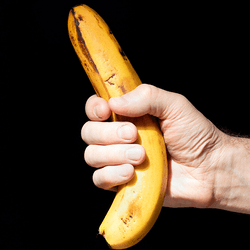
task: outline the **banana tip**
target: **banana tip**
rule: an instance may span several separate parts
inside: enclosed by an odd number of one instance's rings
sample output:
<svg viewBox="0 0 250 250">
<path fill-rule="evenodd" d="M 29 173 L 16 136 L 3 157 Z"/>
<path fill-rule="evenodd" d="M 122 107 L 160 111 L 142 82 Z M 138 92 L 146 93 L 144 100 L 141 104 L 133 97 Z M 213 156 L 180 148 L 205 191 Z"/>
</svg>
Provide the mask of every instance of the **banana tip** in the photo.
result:
<svg viewBox="0 0 250 250">
<path fill-rule="evenodd" d="M 113 249 L 108 243 L 106 240 L 105 236 L 105 232 L 104 230 L 102 231 L 99 230 L 99 232 L 96 238 L 97 238 L 98 243 L 98 247 L 100 244 L 100 248 L 101 246 L 103 247 L 107 247 L 107 246 L 111 249 Z"/>
</svg>

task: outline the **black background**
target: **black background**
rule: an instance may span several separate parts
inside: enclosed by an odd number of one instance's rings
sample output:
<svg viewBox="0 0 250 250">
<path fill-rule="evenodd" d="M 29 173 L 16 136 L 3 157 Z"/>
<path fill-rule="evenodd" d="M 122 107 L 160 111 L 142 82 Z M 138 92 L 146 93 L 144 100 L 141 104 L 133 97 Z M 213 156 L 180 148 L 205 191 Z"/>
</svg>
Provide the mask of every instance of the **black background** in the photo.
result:
<svg viewBox="0 0 250 250">
<path fill-rule="evenodd" d="M 69 40 L 67 30 L 67 20 L 70 7 L 84 3 L 95 9 L 107 22 L 143 82 L 185 95 L 204 115 L 219 127 L 237 134 L 249 135 L 249 45 L 246 6 L 234 3 L 222 5 L 207 3 L 195 5 L 177 3 L 175 6 L 163 1 L 155 1 L 150 3 L 130 1 L 56 1 L 1 1 L 0 6 L 1 71 L 0 82 L 1 114 L 0 221 L 0 249 L 109 249 L 96 237 L 98 228 L 114 197 L 114 193 L 100 190 L 94 186 L 91 179 L 93 170 L 84 163 L 83 154 L 86 145 L 81 141 L 80 134 L 81 127 L 87 119 L 83 109 L 87 98 L 94 93 Z M 154 227 L 144 240 L 131 249 L 166 249 L 172 245 L 179 248 L 189 246 L 197 248 L 205 246 L 212 247 L 216 246 L 223 247 L 236 243 L 238 247 L 248 243 L 247 230 L 250 220 L 248 215 L 210 209 L 198 209 L 190 208 L 180 209 L 164 208 Z"/>
</svg>

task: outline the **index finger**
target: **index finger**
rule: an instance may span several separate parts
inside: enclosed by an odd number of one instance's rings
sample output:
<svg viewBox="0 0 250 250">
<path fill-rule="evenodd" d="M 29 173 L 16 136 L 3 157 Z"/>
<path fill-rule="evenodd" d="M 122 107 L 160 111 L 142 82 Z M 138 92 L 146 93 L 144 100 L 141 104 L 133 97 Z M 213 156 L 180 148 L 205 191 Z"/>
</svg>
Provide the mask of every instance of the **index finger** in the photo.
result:
<svg viewBox="0 0 250 250">
<path fill-rule="evenodd" d="M 110 116 L 111 114 L 111 110 L 107 102 L 102 98 L 97 96 L 98 95 L 92 95 L 87 101 L 85 106 L 85 110 L 86 114 L 90 120 L 95 121 L 103 121 L 107 120 Z"/>
</svg>

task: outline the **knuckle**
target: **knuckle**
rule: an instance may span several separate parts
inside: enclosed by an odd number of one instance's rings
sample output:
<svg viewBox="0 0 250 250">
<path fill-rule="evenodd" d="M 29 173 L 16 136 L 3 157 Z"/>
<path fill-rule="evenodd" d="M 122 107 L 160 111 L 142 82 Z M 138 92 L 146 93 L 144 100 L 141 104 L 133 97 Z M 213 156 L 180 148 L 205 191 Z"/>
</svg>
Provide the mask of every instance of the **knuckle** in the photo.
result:
<svg viewBox="0 0 250 250">
<path fill-rule="evenodd" d="M 188 99 L 183 95 L 178 93 L 175 93 L 176 96 L 175 97 L 176 102 L 178 102 L 182 105 L 189 103 Z"/>
<path fill-rule="evenodd" d="M 85 112 L 89 119 L 95 121 L 103 121 L 109 118 L 111 111 L 108 105 L 107 101 L 106 101 L 102 98 L 95 95 L 92 95 L 87 101 L 85 105 Z"/>
<path fill-rule="evenodd" d="M 92 112 L 96 103 L 97 99 L 97 96 L 95 95 L 91 96 L 90 96 L 86 102 L 85 107 L 85 112 L 89 119 L 93 118 L 93 112 Z"/>
<path fill-rule="evenodd" d="M 100 188 L 101 188 L 101 184 L 102 184 L 100 180 L 98 170 L 96 170 L 93 174 L 92 178 L 94 185 Z"/>
<path fill-rule="evenodd" d="M 94 173 L 92 179 L 93 179 L 93 183 L 99 188 L 106 189 L 108 189 L 112 187 L 111 182 L 112 184 L 112 181 L 110 177 L 110 174 L 106 172 L 110 172 L 108 170 L 108 168 L 102 168 L 104 169 L 96 170 Z"/>
<path fill-rule="evenodd" d="M 161 106 L 159 106 L 159 103 L 158 98 L 160 91 L 159 93 L 159 88 L 156 87 L 148 84 L 143 84 L 141 90 L 141 96 L 142 100 L 147 100 L 146 103 L 147 108 L 146 109 L 147 113 L 151 114 L 155 116 L 159 116 L 159 111 L 161 110 Z"/>
<path fill-rule="evenodd" d="M 151 85 L 147 84 L 142 84 L 137 88 L 140 88 L 140 92 L 143 97 L 145 98 L 149 98 L 151 97 L 154 90 L 153 88 L 155 88 Z"/>
<path fill-rule="evenodd" d="M 85 106 L 86 107 L 90 106 L 94 101 L 95 103 L 95 101 L 97 97 L 97 95 L 95 94 L 91 96 L 87 99 Z"/>
<path fill-rule="evenodd" d="M 95 162 L 93 160 L 93 154 L 92 156 L 93 148 L 94 146 L 91 145 L 87 147 L 86 148 L 84 152 L 84 159 L 86 163 L 90 166 L 94 166 L 95 164 Z"/>
<path fill-rule="evenodd" d="M 84 142 L 87 142 L 87 136 L 88 132 L 87 132 L 90 121 L 87 121 L 83 126 L 81 130 L 81 137 Z"/>
<path fill-rule="evenodd" d="M 102 185 L 104 189 L 104 187 L 107 188 L 113 186 L 111 185 L 112 183 L 112 179 L 111 176 L 112 176 L 109 172 L 111 171 L 108 171 L 108 167 L 107 169 L 104 169 L 107 171 L 103 171 L 102 176 Z"/>
</svg>

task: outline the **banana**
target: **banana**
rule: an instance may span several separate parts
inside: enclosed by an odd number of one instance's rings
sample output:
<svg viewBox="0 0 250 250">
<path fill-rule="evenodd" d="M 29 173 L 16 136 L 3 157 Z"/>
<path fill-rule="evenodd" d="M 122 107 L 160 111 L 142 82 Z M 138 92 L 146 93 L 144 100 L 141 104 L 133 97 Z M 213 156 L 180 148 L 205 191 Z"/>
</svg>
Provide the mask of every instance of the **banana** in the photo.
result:
<svg viewBox="0 0 250 250">
<path fill-rule="evenodd" d="M 135 143 L 140 144 L 146 149 L 146 160 L 140 165 L 135 167 L 135 176 L 127 183 L 118 187 L 118 190 L 113 202 L 99 229 L 99 234 L 103 235 L 109 245 L 113 249 L 123 249 L 131 247 L 140 241 L 150 230 L 159 216 L 163 202 L 167 184 L 167 158 L 164 140 L 161 132 L 155 119 L 148 114 L 138 118 L 132 118 L 120 116 L 113 113 L 111 117 L 113 121 L 129 121 L 134 123 L 138 130 L 138 138 Z M 68 25 L 69 37 L 82 65 L 86 72 L 98 96 L 103 98 L 108 101 L 112 97 L 116 97 L 121 96 L 135 89 L 141 82 L 136 72 L 115 38 L 113 34 L 103 19 L 92 9 L 86 5 L 80 5 L 71 9 L 68 20 Z"/>
</svg>

